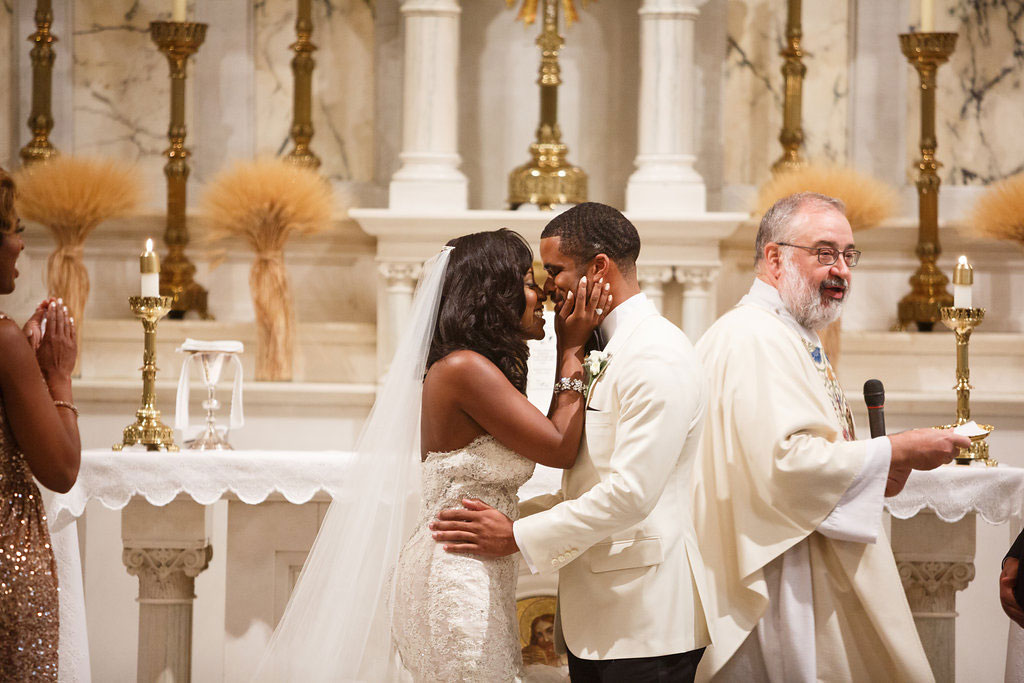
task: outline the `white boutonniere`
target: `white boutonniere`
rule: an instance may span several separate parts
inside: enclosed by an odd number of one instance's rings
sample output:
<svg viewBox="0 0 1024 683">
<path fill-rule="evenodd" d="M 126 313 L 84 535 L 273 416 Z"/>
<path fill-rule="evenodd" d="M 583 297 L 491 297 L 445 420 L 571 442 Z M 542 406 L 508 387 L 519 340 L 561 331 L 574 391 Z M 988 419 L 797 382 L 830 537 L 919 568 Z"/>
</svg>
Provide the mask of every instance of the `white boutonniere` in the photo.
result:
<svg viewBox="0 0 1024 683">
<path fill-rule="evenodd" d="M 595 350 L 588 353 L 583 362 L 585 391 L 584 395 L 588 405 L 591 390 L 596 382 L 600 379 L 609 364 L 611 357 L 607 352 Z"/>
</svg>

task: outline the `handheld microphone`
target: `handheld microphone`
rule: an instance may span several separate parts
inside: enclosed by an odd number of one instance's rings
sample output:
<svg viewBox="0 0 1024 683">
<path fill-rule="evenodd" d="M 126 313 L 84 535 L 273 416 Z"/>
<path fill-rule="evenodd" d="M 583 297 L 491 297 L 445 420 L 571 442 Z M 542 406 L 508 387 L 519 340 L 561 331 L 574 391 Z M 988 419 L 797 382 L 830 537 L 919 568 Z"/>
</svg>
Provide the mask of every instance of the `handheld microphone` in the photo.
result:
<svg viewBox="0 0 1024 683">
<path fill-rule="evenodd" d="M 871 437 L 874 438 L 885 435 L 884 406 L 884 390 L 882 382 L 876 379 L 869 379 L 864 384 L 863 391 L 865 402 L 867 406 Z"/>
</svg>

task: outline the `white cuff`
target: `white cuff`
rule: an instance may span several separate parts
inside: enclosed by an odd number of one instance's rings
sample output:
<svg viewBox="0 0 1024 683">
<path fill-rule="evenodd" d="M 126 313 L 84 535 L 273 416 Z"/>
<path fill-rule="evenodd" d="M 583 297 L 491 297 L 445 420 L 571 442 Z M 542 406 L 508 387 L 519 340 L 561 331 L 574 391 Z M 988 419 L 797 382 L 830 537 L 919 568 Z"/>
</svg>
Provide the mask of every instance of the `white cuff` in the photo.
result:
<svg viewBox="0 0 1024 683">
<path fill-rule="evenodd" d="M 513 536 L 517 546 L 525 564 L 532 574 L 537 574 L 539 573 L 527 552 L 524 545 L 521 543 L 517 533 L 517 527 L 518 521 L 513 523 Z"/>
<path fill-rule="evenodd" d="M 884 492 L 891 460 L 891 443 L 887 437 L 877 437 L 867 442 L 867 457 L 862 469 L 842 496 L 830 514 L 819 526 L 817 531 L 828 537 L 840 540 L 863 543 L 876 543 L 880 526 Z"/>
</svg>

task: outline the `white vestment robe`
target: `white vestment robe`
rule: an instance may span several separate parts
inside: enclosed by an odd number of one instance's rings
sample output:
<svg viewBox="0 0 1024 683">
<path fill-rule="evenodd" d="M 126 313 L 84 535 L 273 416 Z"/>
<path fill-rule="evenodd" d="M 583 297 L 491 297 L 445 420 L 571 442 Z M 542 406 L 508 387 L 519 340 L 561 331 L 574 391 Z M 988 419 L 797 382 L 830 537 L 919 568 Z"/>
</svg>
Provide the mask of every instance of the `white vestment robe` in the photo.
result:
<svg viewBox="0 0 1024 683">
<path fill-rule="evenodd" d="M 708 413 L 694 477 L 695 520 L 713 597 L 713 646 L 706 652 L 698 677 L 704 680 L 785 681 L 933 680 L 900 581 L 889 544 L 880 532 L 883 494 L 890 456 L 888 439 L 854 441 L 852 416 L 816 335 L 790 316 L 774 288 L 758 279 L 747 296 L 709 329 L 697 345 L 710 385 Z"/>
</svg>

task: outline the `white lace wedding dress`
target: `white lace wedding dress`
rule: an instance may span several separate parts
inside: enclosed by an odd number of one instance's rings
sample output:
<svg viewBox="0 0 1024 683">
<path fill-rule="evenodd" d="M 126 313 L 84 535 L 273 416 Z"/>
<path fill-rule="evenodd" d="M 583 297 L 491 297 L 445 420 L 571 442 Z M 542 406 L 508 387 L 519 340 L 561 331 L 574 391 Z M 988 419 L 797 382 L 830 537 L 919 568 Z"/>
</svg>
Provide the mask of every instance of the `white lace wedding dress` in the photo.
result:
<svg viewBox="0 0 1024 683">
<path fill-rule="evenodd" d="M 485 434 L 458 451 L 429 453 L 422 466 L 422 500 L 416 530 L 403 547 L 395 571 L 392 634 L 405 669 L 415 681 L 519 681 L 522 665 L 515 601 L 518 570 L 516 556 L 491 559 L 445 552 L 442 545 L 432 539 L 428 525 L 441 509 L 461 507 L 463 498 L 477 498 L 515 520 L 518 516 L 518 490 L 532 476 L 535 464 Z"/>
</svg>

